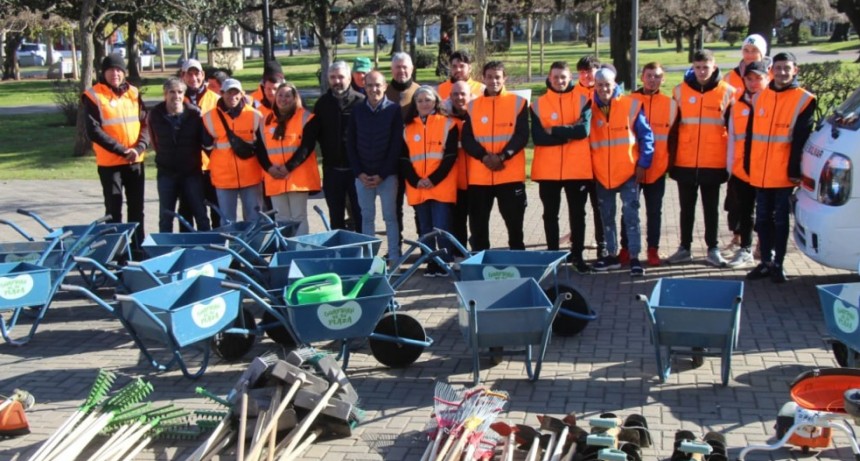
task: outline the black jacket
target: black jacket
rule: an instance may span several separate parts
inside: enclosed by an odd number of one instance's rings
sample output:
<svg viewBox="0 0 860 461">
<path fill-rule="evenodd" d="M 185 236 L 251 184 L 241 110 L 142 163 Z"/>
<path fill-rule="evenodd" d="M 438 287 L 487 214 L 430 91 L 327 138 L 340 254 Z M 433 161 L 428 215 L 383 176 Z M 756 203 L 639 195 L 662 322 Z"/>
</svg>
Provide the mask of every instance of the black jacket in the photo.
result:
<svg viewBox="0 0 860 461">
<path fill-rule="evenodd" d="M 350 89 L 343 99 L 336 98 L 330 90 L 322 95 L 317 101 L 314 107 L 315 118 L 319 118 L 319 127 L 317 139 L 324 169 L 351 169 L 347 156 L 346 147 L 346 139 L 347 129 L 353 109 L 356 105 L 364 102 L 365 96 Z"/>
<path fill-rule="evenodd" d="M 160 102 L 148 114 L 147 124 L 149 128 L 152 146 L 155 151 L 155 162 L 159 173 L 190 175 L 189 174 L 201 174 L 201 156 L 204 127 L 199 109 L 190 103 L 184 103 L 184 110 L 178 117 L 178 122 L 174 123 L 167 112 L 165 102 Z"/>
</svg>

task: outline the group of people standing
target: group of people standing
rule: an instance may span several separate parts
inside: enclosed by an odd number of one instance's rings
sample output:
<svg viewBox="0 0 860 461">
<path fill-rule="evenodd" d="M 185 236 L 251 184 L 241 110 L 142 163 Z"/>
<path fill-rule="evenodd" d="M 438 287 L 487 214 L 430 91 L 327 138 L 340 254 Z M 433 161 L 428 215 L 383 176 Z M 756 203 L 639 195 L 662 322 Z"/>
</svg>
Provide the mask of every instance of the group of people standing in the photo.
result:
<svg viewBox="0 0 860 461">
<path fill-rule="evenodd" d="M 552 62 L 546 92 L 532 103 L 506 88 L 507 73 L 503 62 L 490 61 L 481 68 L 481 81 L 472 80 L 471 57 L 462 50 L 450 55 L 450 78 L 437 86 L 419 85 L 414 79 L 411 57 L 403 52 L 392 55 L 390 81 L 365 58 L 331 63 L 326 75 L 329 88 L 311 110 L 304 108 L 297 88 L 286 80 L 278 62 L 267 62 L 260 86 L 249 98 L 236 79 L 220 79 L 220 95 L 207 87 L 200 62 L 188 60 L 179 76 L 164 83 L 164 101 L 147 113 L 136 89 L 124 81 L 125 63 L 116 55 L 104 59 L 100 81 L 83 96 L 108 212 L 119 222 L 124 189 L 130 220 L 143 222 L 143 151 L 151 145 L 156 154 L 162 232 L 170 232 L 179 197 L 200 230 L 210 227 L 202 197 L 217 202 L 227 220 L 235 220 L 238 201 L 247 220 L 256 210 L 270 205 L 282 219 L 301 221 L 300 233 L 306 233 L 308 193 L 324 190 L 333 229 L 347 228 L 349 214 L 354 230 L 373 235 L 379 197 L 390 261 L 400 258 L 404 200 L 415 208 L 417 231 L 422 236 L 437 228 L 448 231 L 474 252 L 490 248 L 490 215 L 497 201 L 511 250 L 525 249 L 523 226 L 526 205 L 526 148 L 530 138 L 535 146 L 530 178 L 538 183 L 548 249 L 560 248 L 559 214 L 562 192 L 567 201 L 572 264 L 579 272 L 608 271 L 628 264 L 632 277 L 644 274 L 639 216 L 640 196 L 644 196 L 647 214 L 645 263 L 660 266 L 661 213 L 667 174 L 678 183 L 682 246 L 664 262 L 690 262 L 697 196 L 702 195 L 708 263 L 721 267 L 753 266 L 752 229 L 758 231 L 761 263 L 746 276 L 751 279 L 769 277 L 778 283 L 787 280 L 782 264 L 787 244 L 789 196 L 799 177 L 800 152 L 809 134 L 816 99 L 797 84 L 797 62 L 789 52 L 773 56 L 773 70 L 766 65 L 766 42 L 755 34 L 744 40 L 743 61 L 723 79 L 709 50 L 697 51 L 683 82 L 669 94 L 661 92 L 665 69 L 654 61 L 642 67 L 642 87 L 626 96 L 616 83 L 616 69 L 588 55 L 577 62 L 578 83 L 566 61 Z M 722 256 L 717 241 L 720 186 L 729 181 L 726 207 L 738 249 L 729 262 Z M 587 202 L 591 201 L 598 260 L 589 265 L 584 258 Z M 458 255 L 445 239 L 438 240 L 449 261 Z M 432 262 L 424 271 L 430 277 L 445 273 Z M 317 165 L 316 149 L 322 156 L 322 176 Z M 617 196 L 621 203 L 620 230 L 617 215 Z"/>
</svg>

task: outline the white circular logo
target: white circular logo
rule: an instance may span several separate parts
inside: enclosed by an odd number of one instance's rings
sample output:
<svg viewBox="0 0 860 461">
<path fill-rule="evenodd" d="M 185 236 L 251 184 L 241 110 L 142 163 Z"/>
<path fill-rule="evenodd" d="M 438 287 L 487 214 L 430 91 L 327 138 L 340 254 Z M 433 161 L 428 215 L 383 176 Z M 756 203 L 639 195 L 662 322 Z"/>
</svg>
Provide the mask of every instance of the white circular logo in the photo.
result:
<svg viewBox="0 0 860 461">
<path fill-rule="evenodd" d="M 271 127 L 269 130 L 270 134 L 274 134 L 275 130 L 275 127 Z"/>
<path fill-rule="evenodd" d="M 742 110 L 742 115 L 744 116 L 748 116 L 750 113 L 749 109 L 747 108 L 746 108 Z"/>
<path fill-rule="evenodd" d="M 598 127 L 602 127 L 604 123 L 603 120 L 599 120 L 598 119 L 597 124 Z"/>
<path fill-rule="evenodd" d="M 116 107 L 118 103 L 118 101 L 116 100 L 111 100 L 109 103 L 110 106 L 112 107 Z"/>
<path fill-rule="evenodd" d="M 486 124 L 490 121 L 489 120 L 487 116 L 483 116 L 481 119 L 481 123 Z"/>
<path fill-rule="evenodd" d="M 759 116 L 764 116 L 765 114 L 765 112 L 763 108 L 760 108 L 759 111 Z"/>
<path fill-rule="evenodd" d="M 689 99 L 689 103 L 694 104 L 695 104 L 697 99 L 696 98 L 695 96 L 691 96 Z"/>
<path fill-rule="evenodd" d="M 551 115 L 551 119 L 554 120 L 558 120 L 558 118 L 559 118 L 557 113 L 553 112 Z"/>
<path fill-rule="evenodd" d="M 419 142 L 421 140 L 421 136 L 419 134 L 415 134 L 413 139 L 414 139 L 415 142 Z"/>
</svg>

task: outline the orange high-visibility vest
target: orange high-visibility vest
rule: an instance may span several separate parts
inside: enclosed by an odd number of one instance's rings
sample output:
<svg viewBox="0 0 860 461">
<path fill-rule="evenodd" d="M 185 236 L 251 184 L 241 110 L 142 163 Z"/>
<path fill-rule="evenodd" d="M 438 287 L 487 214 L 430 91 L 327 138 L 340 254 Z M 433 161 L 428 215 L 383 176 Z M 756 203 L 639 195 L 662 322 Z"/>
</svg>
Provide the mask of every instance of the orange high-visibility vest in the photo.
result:
<svg viewBox="0 0 860 461">
<path fill-rule="evenodd" d="M 725 124 L 726 113 L 732 101 L 734 90 L 726 83 L 721 80 L 715 88 L 704 93 L 694 90 L 685 82 L 674 88 L 673 96 L 676 101 L 680 115 L 680 122 L 678 136 L 678 147 L 674 165 L 678 167 L 691 168 L 709 168 L 726 169 L 727 130 Z"/>
<path fill-rule="evenodd" d="M 795 125 L 798 117 L 808 106 L 815 97 L 802 88 L 798 87 L 779 92 L 774 91 L 769 88 L 762 91 L 756 103 L 753 124 L 749 168 L 750 185 L 760 188 L 781 188 L 794 186 L 788 176 L 788 168 Z"/>
<path fill-rule="evenodd" d="M 468 108 L 473 134 L 477 142 L 481 144 L 487 152 L 493 155 L 499 155 L 504 147 L 514 134 L 518 114 L 527 106 L 527 101 L 523 98 L 503 90 L 498 96 L 483 96 L 470 102 Z M 488 169 L 479 159 L 469 156 L 468 163 L 469 185 L 493 185 L 525 181 L 525 153 L 521 151 L 505 162 L 505 168 L 495 172 Z"/>
<path fill-rule="evenodd" d="M 483 95 L 484 87 L 483 83 L 474 80 L 470 78 L 466 82 L 470 89 L 470 93 L 474 99 Z M 442 100 L 449 99 L 453 84 L 450 79 L 438 84 L 437 91 Z"/>
<path fill-rule="evenodd" d="M 577 83 L 572 91 L 574 93 L 578 96 L 584 97 L 590 102 L 593 98 L 593 93 L 594 89 L 585 86 L 579 83 Z"/>
<path fill-rule="evenodd" d="M 233 152 L 223 125 L 217 111 L 224 112 L 218 107 L 204 115 L 204 125 L 209 133 L 214 139 L 215 146 L 210 155 L 210 169 L 213 186 L 220 189 L 235 189 L 247 187 L 259 184 L 262 180 L 262 169 L 256 157 L 241 159 Z M 249 143 L 253 143 L 258 129 L 262 122 L 261 114 L 246 104 L 238 117 L 234 119 L 225 113 L 223 115 L 235 135 Z"/>
<path fill-rule="evenodd" d="M 444 156 L 444 151 L 449 132 L 454 125 L 454 121 L 442 115 L 430 114 L 423 122 L 419 116 L 409 122 L 404 129 L 404 139 L 409 152 L 412 167 L 420 178 L 426 178 L 440 167 Z M 457 189 L 457 171 L 454 167 L 443 180 L 429 189 L 418 189 L 406 182 L 406 194 L 409 205 L 417 205 L 429 200 L 434 200 L 446 203 L 456 203 Z"/>
<path fill-rule="evenodd" d="M 654 151 L 651 166 L 645 170 L 645 177 L 644 184 L 651 184 L 665 176 L 669 163 L 668 140 L 669 132 L 675 120 L 677 104 L 674 99 L 662 93 L 658 92 L 652 95 L 646 95 L 640 92 L 634 92 L 630 96 L 642 104 L 645 116 L 653 132 L 654 140 Z"/>
<path fill-rule="evenodd" d="M 579 140 L 572 140 L 561 145 L 553 146 L 535 146 L 531 172 L 532 181 L 549 180 L 558 181 L 565 180 L 592 179 L 593 175 L 589 142 L 588 138 Z M 543 127 L 547 128 L 563 125 L 573 125 L 579 120 L 583 108 L 590 104 L 589 99 L 572 91 L 565 93 L 559 93 L 548 91 L 535 102 L 532 109 L 538 116 Z"/>
<path fill-rule="evenodd" d="M 298 107 L 286 125 L 284 138 L 279 140 L 274 139 L 274 134 L 277 124 L 277 119 L 272 116 L 272 122 L 264 126 L 264 138 L 269 158 L 273 164 L 287 164 L 301 145 L 304 126 L 314 116 L 312 112 Z M 311 152 L 309 156 L 284 179 L 277 179 L 264 171 L 265 191 L 267 196 L 277 195 L 290 192 L 302 192 L 319 191 L 321 187 L 321 181 L 316 159 L 315 152 Z"/>
<path fill-rule="evenodd" d="M 130 85 L 127 91 L 120 96 L 116 95 L 107 84 L 99 83 L 86 90 L 84 94 L 94 102 L 99 111 L 102 130 L 121 145 L 127 148 L 132 148 L 136 146 L 141 128 L 140 116 L 139 93 L 136 87 Z M 123 157 L 93 142 L 93 149 L 95 153 L 97 165 L 106 167 L 128 165 L 130 163 Z M 143 163 L 144 157 L 142 151 L 136 163 Z"/>
<path fill-rule="evenodd" d="M 595 178 L 607 189 L 614 189 L 630 179 L 634 175 L 639 155 L 636 145 L 635 122 L 642 105 L 638 100 L 621 95 L 612 100 L 609 113 L 609 119 L 597 106 L 597 101 L 593 103 L 590 139 L 593 170 Z"/>
<path fill-rule="evenodd" d="M 206 89 L 201 96 L 198 97 L 197 102 L 197 107 L 200 109 L 201 115 L 205 114 L 216 107 L 217 103 L 220 98 L 220 95 L 212 90 Z M 202 170 L 205 171 L 209 170 L 209 157 L 203 152 L 201 152 L 202 162 Z M 190 103 L 189 97 L 185 97 L 185 101 Z"/>
<path fill-rule="evenodd" d="M 745 84 L 743 78 L 743 76 L 738 73 L 737 69 L 733 69 L 727 72 L 723 78 L 723 81 L 729 84 L 735 91 L 734 96 L 734 100 L 737 101 L 741 98 L 745 90 Z"/>
<path fill-rule="evenodd" d="M 753 104 L 751 106 L 739 101 L 734 103 L 731 113 L 731 125 L 732 131 L 729 135 L 733 148 L 733 162 L 731 166 L 731 174 L 749 184 L 749 176 L 743 167 L 745 154 L 746 132 L 748 121 L 756 101 L 758 94 L 754 96 Z"/>
<path fill-rule="evenodd" d="M 457 186 L 458 190 L 468 190 L 468 155 L 462 145 L 462 136 L 464 120 L 452 116 L 450 118 L 458 129 L 458 151 L 457 160 L 455 164 L 455 169 L 457 173 Z"/>
</svg>

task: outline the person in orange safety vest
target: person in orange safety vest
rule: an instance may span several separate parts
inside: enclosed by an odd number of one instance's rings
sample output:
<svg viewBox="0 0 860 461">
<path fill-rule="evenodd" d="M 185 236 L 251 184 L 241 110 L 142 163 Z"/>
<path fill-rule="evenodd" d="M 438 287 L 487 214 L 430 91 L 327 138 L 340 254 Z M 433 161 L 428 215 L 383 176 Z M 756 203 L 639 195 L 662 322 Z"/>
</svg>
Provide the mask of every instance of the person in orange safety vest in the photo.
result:
<svg viewBox="0 0 860 461">
<path fill-rule="evenodd" d="M 407 122 L 404 128 L 403 154 L 401 158 L 401 173 L 406 182 L 406 193 L 408 204 L 415 208 L 419 226 L 418 230 L 419 236 L 424 236 L 437 228 L 450 233 L 451 227 L 452 210 L 457 198 L 457 171 L 454 167 L 457 160 L 459 139 L 457 123 L 442 113 L 441 98 L 431 86 L 420 86 L 413 95 L 412 102 L 407 110 Z M 447 250 L 442 257 L 443 261 L 452 261 L 453 247 L 444 239 L 435 239 L 426 242 L 430 248 L 435 250 L 438 240 L 439 246 Z M 427 277 L 446 276 L 447 272 L 434 261 L 430 260 L 423 274 Z"/>
<path fill-rule="evenodd" d="M 783 267 L 790 230 L 789 218 L 791 198 L 794 188 L 801 180 L 801 159 L 804 146 L 811 133 L 814 123 L 813 118 L 817 103 L 814 95 L 800 87 L 797 78 L 799 70 L 796 57 L 791 52 L 782 52 L 774 55 L 772 69 L 773 79 L 757 100 L 751 129 L 748 135 L 752 138 L 748 157 L 744 157 L 744 168 L 749 175 L 750 184 L 757 189 L 756 195 L 755 226 L 761 249 L 761 263 L 745 276 L 749 281 L 769 277 L 776 283 L 785 283 L 788 279 Z"/>
<path fill-rule="evenodd" d="M 444 100 L 449 98 L 454 84 L 462 80 L 467 84 L 473 98 L 481 96 L 485 88 L 484 84 L 479 81 L 473 80 L 471 76 L 471 56 L 466 50 L 458 50 L 451 54 L 449 61 L 451 73 L 449 79 L 439 84 L 437 90 L 440 97 Z"/>
<path fill-rule="evenodd" d="M 119 54 L 111 54 L 103 59 L 98 83 L 83 93 L 80 99 L 86 113 L 85 123 L 88 137 L 92 142 L 104 198 L 105 214 L 111 216 L 110 222 L 117 223 L 122 222 L 123 191 L 126 195 L 127 221 L 139 223 L 134 233 L 132 243 L 133 248 L 136 253 L 144 236 L 144 188 L 145 184 L 144 153 L 149 144 L 149 131 L 145 125 L 146 110 L 138 89 L 125 80 L 127 71 L 124 59 Z"/>
<path fill-rule="evenodd" d="M 262 170 L 258 157 L 265 154 L 266 150 L 261 129 L 263 122 L 262 115 L 247 103 L 240 82 L 234 79 L 227 79 L 222 86 L 222 96 L 215 109 L 204 114 L 204 146 L 210 154 L 210 168 L 213 184 L 216 189 L 219 205 L 225 219 L 229 222 L 235 222 L 237 218 L 237 203 L 241 201 L 244 221 L 256 220 L 257 211 L 262 205 Z M 236 146 L 244 146 L 243 152 L 237 152 L 227 130 L 232 131 Z"/>
<path fill-rule="evenodd" d="M 524 216 L 527 201 L 525 187 L 525 149 L 529 136 L 528 113 L 528 101 L 516 94 L 507 92 L 504 87 L 506 76 L 504 64 L 499 61 L 491 61 L 484 65 L 482 74 L 486 88 L 484 95 L 469 103 L 468 116 L 463 126 L 462 144 L 469 156 L 468 169 L 471 245 L 474 252 L 490 248 L 489 223 L 494 200 L 498 199 L 499 209 L 508 231 L 508 247 L 513 250 L 525 250 L 523 234 Z"/>
<path fill-rule="evenodd" d="M 622 95 L 615 81 L 616 71 L 608 66 L 597 71 L 589 139 L 594 176 L 596 180 L 596 191 L 605 228 L 608 255 L 594 264 L 594 271 L 604 271 L 621 268 L 617 254 L 616 195 L 620 196 L 622 204 L 622 221 L 627 233 L 629 248 L 631 276 L 643 276 L 644 270 L 638 258 L 641 247 L 641 240 L 639 220 L 639 184 L 644 181 L 646 170 L 651 166 L 654 149 L 653 133 L 644 114 L 641 102 L 631 97 Z"/>
<path fill-rule="evenodd" d="M 293 83 L 285 82 L 277 89 L 273 109 L 265 118 L 263 132 L 267 151 L 265 156 L 258 157 L 264 171 L 265 195 L 271 198 L 273 207 L 280 219 L 301 222 L 295 235 L 304 235 L 308 233 L 307 201 L 310 193 L 319 191 L 321 187 L 321 180 L 314 150 L 318 131 L 318 122 L 313 113 L 303 107 L 300 94 Z"/>
<path fill-rule="evenodd" d="M 468 155 L 462 147 L 462 143 L 458 141 L 458 154 L 455 166 L 457 173 L 457 199 L 453 210 L 451 232 L 464 248 L 468 246 L 468 159 Z M 462 126 L 467 115 L 468 105 L 473 98 L 469 84 L 464 81 L 458 81 L 452 85 L 449 98 L 445 103 L 445 111 L 457 125 L 459 138 L 462 138 Z M 459 258 L 464 258 L 468 256 L 455 250 L 455 261 Z"/>
</svg>

